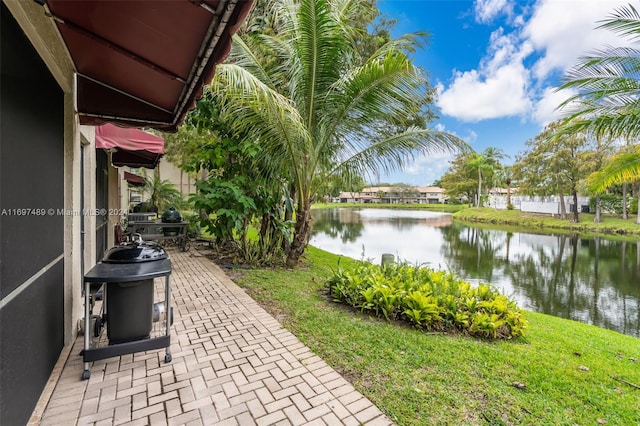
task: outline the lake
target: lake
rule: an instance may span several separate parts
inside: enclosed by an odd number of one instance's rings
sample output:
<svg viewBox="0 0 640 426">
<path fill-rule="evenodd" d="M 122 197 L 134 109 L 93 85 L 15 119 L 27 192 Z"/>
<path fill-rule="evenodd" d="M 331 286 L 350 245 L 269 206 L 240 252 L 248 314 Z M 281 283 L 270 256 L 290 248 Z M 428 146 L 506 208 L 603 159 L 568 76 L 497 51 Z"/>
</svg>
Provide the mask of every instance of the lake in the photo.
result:
<svg viewBox="0 0 640 426">
<path fill-rule="evenodd" d="M 450 214 L 416 210 L 333 208 L 312 210 L 314 231 L 309 244 L 333 253 L 379 263 L 383 253 L 391 253 L 398 259 L 413 263 L 425 264 L 436 269 L 452 270 L 460 277 L 473 283 L 488 282 L 516 301 L 524 309 L 588 323 L 640 338 L 640 241 L 618 241 L 602 237 L 581 237 L 569 235 L 539 234 L 491 229 L 454 223 Z"/>
</svg>

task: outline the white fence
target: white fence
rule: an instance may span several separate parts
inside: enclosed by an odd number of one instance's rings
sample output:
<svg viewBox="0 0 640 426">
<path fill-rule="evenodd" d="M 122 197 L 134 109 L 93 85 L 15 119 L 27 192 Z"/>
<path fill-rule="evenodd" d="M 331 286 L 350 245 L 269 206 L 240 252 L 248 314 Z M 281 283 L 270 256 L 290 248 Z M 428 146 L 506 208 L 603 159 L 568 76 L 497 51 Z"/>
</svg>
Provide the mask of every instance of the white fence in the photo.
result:
<svg viewBox="0 0 640 426">
<path fill-rule="evenodd" d="M 560 202 L 546 202 L 524 201 L 520 202 L 520 210 L 524 212 L 542 213 L 555 215 L 556 214 L 560 214 Z"/>
<path fill-rule="evenodd" d="M 537 196 L 517 196 L 511 195 L 511 202 L 515 209 L 525 212 L 548 214 L 560 214 L 560 196 L 554 196 L 543 197 Z M 489 207 L 503 210 L 507 209 L 507 205 L 506 196 L 502 195 L 491 195 L 489 198 Z M 578 196 L 578 211 L 581 212 L 584 206 L 589 206 L 589 197 L 583 196 Z M 573 196 L 565 196 L 564 199 L 567 212 L 568 213 L 573 211 Z"/>
</svg>

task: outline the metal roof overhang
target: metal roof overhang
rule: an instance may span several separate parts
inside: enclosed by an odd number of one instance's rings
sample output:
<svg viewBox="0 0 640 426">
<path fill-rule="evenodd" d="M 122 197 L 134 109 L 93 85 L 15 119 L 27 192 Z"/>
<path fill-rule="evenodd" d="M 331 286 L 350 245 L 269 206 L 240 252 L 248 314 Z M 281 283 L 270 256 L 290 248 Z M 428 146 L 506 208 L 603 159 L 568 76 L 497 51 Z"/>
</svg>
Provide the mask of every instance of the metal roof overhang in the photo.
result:
<svg viewBox="0 0 640 426">
<path fill-rule="evenodd" d="M 232 35 L 236 32 L 251 9 L 252 0 L 130 0 L 116 1 L 94 0 L 75 1 L 63 0 L 35 0 L 43 3 L 54 21 L 73 61 L 76 71 L 76 106 L 81 124 L 98 125 L 109 122 L 131 127 L 149 127 L 164 131 L 175 131 L 202 93 L 203 88 L 213 77 L 216 65 L 223 61 L 230 51 Z"/>
</svg>

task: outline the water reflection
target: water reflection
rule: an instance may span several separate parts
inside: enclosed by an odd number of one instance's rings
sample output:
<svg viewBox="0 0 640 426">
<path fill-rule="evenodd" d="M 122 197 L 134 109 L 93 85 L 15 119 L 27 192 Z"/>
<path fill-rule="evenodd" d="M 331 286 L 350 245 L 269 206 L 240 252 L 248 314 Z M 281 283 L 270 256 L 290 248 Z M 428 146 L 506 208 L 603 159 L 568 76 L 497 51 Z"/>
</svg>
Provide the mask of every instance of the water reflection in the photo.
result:
<svg viewBox="0 0 640 426">
<path fill-rule="evenodd" d="M 329 251 L 359 259 L 364 257 L 378 262 L 383 252 L 389 252 L 412 263 L 428 263 L 435 267 L 450 268 L 464 278 L 474 282 L 490 282 L 515 299 L 526 309 L 593 324 L 627 334 L 640 337 L 640 242 L 620 242 L 598 237 L 591 238 L 562 235 L 541 235 L 464 226 L 452 221 L 450 215 L 430 212 L 375 209 L 326 209 L 313 211 L 314 231 L 310 244 Z"/>
</svg>

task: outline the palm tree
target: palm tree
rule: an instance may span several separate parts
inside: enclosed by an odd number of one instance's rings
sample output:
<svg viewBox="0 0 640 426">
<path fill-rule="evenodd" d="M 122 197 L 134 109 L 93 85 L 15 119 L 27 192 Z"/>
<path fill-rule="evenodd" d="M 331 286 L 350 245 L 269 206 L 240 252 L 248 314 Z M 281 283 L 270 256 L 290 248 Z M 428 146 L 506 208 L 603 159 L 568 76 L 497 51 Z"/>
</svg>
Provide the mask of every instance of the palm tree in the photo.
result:
<svg viewBox="0 0 640 426">
<path fill-rule="evenodd" d="M 568 98 L 560 107 L 568 113 L 564 127 L 564 132 L 591 132 L 598 138 L 637 140 L 640 136 L 640 49 L 626 45 L 625 47 L 612 47 L 595 51 L 592 55 L 581 58 L 580 62 L 567 73 L 563 85 L 557 90 L 568 89 L 578 90 L 576 94 Z M 592 188 L 598 188 L 603 191 L 612 184 L 629 182 L 629 178 L 636 180 L 640 177 L 640 152 L 620 155 L 593 180 L 607 186 L 592 184 Z M 599 28 L 607 29 L 616 33 L 636 44 L 640 35 L 640 14 L 631 4 L 617 9 L 607 18 Z M 612 174 L 608 176 L 602 175 L 605 171 Z"/>
<path fill-rule="evenodd" d="M 506 202 L 508 208 L 512 208 L 511 197 L 512 184 L 514 183 L 513 174 L 513 170 L 512 166 L 502 166 L 497 172 L 498 183 L 499 182 L 501 186 L 502 184 L 506 185 L 507 192 L 506 195 Z"/>
<path fill-rule="evenodd" d="M 487 147 L 483 153 L 475 153 L 470 157 L 469 166 L 475 171 L 477 171 L 478 177 L 478 190 L 476 207 L 481 207 L 481 197 L 483 185 L 483 176 L 487 178 L 492 176 L 500 166 L 500 160 L 504 158 L 505 155 L 501 149 L 493 147 Z M 488 181 L 487 184 L 491 184 L 493 182 Z"/>
<path fill-rule="evenodd" d="M 306 247 L 310 233 L 310 207 L 313 195 L 324 180 L 335 173 L 344 176 L 376 176 L 381 170 L 386 172 L 399 169 L 417 153 L 466 148 L 466 143 L 453 135 L 407 124 L 415 122 L 426 99 L 430 100 L 433 93 L 421 71 L 412 64 L 406 53 L 420 46 L 419 34 L 407 35 L 386 43 L 368 57 L 362 58 L 350 19 L 370 3 L 365 0 L 280 0 L 270 5 L 274 18 L 274 31 L 260 34 L 249 34 L 243 39 L 234 39 L 230 63 L 218 67 L 210 89 L 220 100 L 223 117 L 233 129 L 240 131 L 262 146 L 258 155 L 266 172 L 277 174 L 291 181 L 292 195 L 296 202 L 296 218 L 294 232 L 287 259 L 289 265 L 296 264 Z"/>
<path fill-rule="evenodd" d="M 180 192 L 175 185 L 171 181 L 162 179 L 155 173 L 151 176 L 144 175 L 144 179 L 145 183 L 142 189 L 149 196 L 147 204 L 157 212 L 162 212 L 172 206 L 178 209 L 184 208 L 186 204 Z"/>
</svg>

